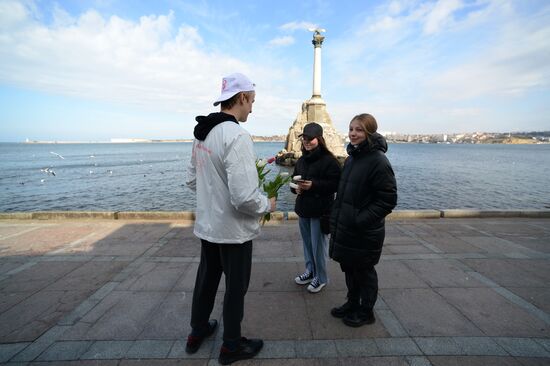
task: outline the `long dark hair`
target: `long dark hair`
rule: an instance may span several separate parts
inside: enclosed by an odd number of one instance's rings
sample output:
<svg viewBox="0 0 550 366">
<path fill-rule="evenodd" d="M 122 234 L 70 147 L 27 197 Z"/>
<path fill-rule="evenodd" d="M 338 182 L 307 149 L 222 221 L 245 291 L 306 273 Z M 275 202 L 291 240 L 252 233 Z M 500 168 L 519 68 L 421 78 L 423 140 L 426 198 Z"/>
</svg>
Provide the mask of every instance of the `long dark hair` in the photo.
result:
<svg viewBox="0 0 550 366">
<path fill-rule="evenodd" d="M 321 136 L 317 137 L 316 137 L 318 141 L 318 147 L 324 154 L 328 154 L 333 158 L 336 160 L 338 160 L 332 152 L 328 149 L 325 139 Z M 301 148 L 302 154 L 306 154 L 307 152 L 302 141 L 302 146 Z"/>
</svg>

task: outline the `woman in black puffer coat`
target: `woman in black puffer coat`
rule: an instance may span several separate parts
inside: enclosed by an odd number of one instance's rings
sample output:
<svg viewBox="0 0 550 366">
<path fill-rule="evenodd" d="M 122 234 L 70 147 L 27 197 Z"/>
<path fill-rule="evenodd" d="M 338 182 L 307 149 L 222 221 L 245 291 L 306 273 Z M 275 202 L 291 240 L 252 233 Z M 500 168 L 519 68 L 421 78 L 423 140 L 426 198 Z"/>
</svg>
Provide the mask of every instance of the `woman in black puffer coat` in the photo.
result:
<svg viewBox="0 0 550 366">
<path fill-rule="evenodd" d="M 319 292 L 328 282 L 326 264 L 328 247 L 327 232 L 322 232 L 321 217 L 329 212 L 333 202 L 341 171 L 340 165 L 334 155 L 329 151 L 323 138 L 323 129 L 318 123 L 310 123 L 305 126 L 302 135 L 302 155 L 295 165 L 293 176 L 301 175 L 300 180 L 291 188 L 292 192 L 298 194 L 295 206 L 295 211 L 299 217 L 299 225 L 303 243 L 306 271 L 295 278 L 296 283 L 302 285 L 308 284 L 307 291 L 314 293 Z"/>
<path fill-rule="evenodd" d="M 378 291 L 378 279 L 374 267 L 379 261 L 385 236 L 385 218 L 397 204 L 397 188 L 393 169 L 385 154 L 387 147 L 384 137 L 377 133 L 377 123 L 373 116 L 366 114 L 360 114 L 351 120 L 349 128 L 350 143 L 347 148 L 349 156 L 344 165 L 330 219 L 331 233 L 329 252 L 331 258 L 340 263 L 341 268 L 345 275 L 346 283 L 348 290 L 347 301 L 344 305 L 331 309 L 331 315 L 342 319 L 345 324 L 354 327 L 375 322 L 373 310 Z"/>
</svg>

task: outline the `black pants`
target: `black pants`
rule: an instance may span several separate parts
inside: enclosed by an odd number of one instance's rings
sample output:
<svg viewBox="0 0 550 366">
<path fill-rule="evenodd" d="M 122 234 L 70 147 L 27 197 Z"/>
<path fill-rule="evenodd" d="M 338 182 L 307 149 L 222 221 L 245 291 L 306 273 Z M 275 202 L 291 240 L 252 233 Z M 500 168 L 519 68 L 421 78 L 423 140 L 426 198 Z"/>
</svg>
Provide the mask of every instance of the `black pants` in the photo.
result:
<svg viewBox="0 0 550 366">
<path fill-rule="evenodd" d="M 348 291 L 347 295 L 348 301 L 356 304 L 360 304 L 362 309 L 367 310 L 372 310 L 377 300 L 378 288 L 378 280 L 376 271 L 373 265 L 370 266 L 364 265 L 359 266 L 341 263 L 340 265 L 342 270 L 345 274 L 345 279 Z"/>
<path fill-rule="evenodd" d="M 223 314 L 224 330 L 223 341 L 239 340 L 241 336 L 241 324 L 244 314 L 244 298 L 249 286 L 252 255 L 252 240 L 241 244 L 218 244 L 209 242 L 201 239 L 201 259 L 197 274 L 193 296 L 191 319 L 191 326 L 194 332 L 201 332 L 207 329 L 208 321 L 213 308 L 222 272 L 225 274 L 225 280 L 226 288 L 223 306 Z"/>
</svg>

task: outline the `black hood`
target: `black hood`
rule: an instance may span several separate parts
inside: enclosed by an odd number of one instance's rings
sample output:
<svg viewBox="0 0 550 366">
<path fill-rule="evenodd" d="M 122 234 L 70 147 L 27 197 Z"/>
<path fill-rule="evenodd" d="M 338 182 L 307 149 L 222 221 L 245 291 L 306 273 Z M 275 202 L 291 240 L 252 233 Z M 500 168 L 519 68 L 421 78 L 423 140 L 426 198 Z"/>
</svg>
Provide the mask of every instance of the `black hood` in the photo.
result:
<svg viewBox="0 0 550 366">
<path fill-rule="evenodd" d="M 384 137 L 378 133 L 374 133 L 360 144 L 356 146 L 349 144 L 347 147 L 347 151 L 349 155 L 353 155 L 357 154 L 361 152 L 368 152 L 370 151 L 379 150 L 386 153 L 388 149 L 387 143 Z"/>
<path fill-rule="evenodd" d="M 217 113 L 212 113 L 207 116 L 198 116 L 195 118 L 198 123 L 194 129 L 194 136 L 199 140 L 205 140 L 208 135 L 213 128 L 220 123 L 228 121 L 232 121 L 238 124 L 237 119 L 232 115 L 222 112 L 215 112 Z"/>
</svg>

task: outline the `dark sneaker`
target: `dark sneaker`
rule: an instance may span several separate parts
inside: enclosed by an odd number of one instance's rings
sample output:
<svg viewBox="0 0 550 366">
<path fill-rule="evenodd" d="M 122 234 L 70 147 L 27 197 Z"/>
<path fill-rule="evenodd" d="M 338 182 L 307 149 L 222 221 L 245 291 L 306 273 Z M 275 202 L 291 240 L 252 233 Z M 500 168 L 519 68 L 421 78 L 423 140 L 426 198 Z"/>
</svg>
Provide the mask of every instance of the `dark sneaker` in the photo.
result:
<svg viewBox="0 0 550 366">
<path fill-rule="evenodd" d="M 324 286 L 326 286 L 326 283 L 321 283 L 317 277 L 315 277 L 308 286 L 307 289 L 310 293 L 317 293 L 321 291 Z"/>
<path fill-rule="evenodd" d="M 249 339 L 242 337 L 237 347 L 233 352 L 224 346 L 221 347 L 218 362 L 223 365 L 227 365 L 240 360 L 248 359 L 252 358 L 257 355 L 263 346 L 263 340 L 259 339 Z"/>
<path fill-rule="evenodd" d="M 347 301 L 347 302 L 340 306 L 331 309 L 331 315 L 337 318 L 344 318 L 345 316 L 353 311 L 359 307 L 359 304 Z"/>
<path fill-rule="evenodd" d="M 358 311 L 353 311 L 344 316 L 343 321 L 344 324 L 351 327 L 359 327 L 368 324 L 372 324 L 376 321 L 373 310 L 356 310 Z"/>
<path fill-rule="evenodd" d="M 217 320 L 213 319 L 214 320 L 209 320 L 208 325 L 208 330 L 202 335 L 189 335 L 187 340 L 186 347 L 186 352 L 189 354 L 193 354 L 197 352 L 205 338 L 206 338 L 213 334 L 218 324 Z"/>
<path fill-rule="evenodd" d="M 300 285 L 304 285 L 310 283 L 313 279 L 313 273 L 306 271 L 295 278 L 295 282 Z"/>
</svg>

